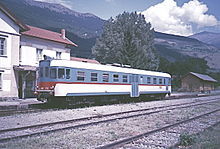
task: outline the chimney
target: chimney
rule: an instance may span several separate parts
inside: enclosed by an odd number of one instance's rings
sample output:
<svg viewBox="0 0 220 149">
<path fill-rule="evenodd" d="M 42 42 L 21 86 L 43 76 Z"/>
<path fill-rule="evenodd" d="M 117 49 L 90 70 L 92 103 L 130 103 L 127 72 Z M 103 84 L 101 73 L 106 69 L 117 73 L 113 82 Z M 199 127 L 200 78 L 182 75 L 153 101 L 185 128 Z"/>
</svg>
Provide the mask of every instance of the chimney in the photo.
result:
<svg viewBox="0 0 220 149">
<path fill-rule="evenodd" d="M 65 34 L 65 29 L 61 29 L 61 37 L 64 39 L 66 39 Z"/>
</svg>

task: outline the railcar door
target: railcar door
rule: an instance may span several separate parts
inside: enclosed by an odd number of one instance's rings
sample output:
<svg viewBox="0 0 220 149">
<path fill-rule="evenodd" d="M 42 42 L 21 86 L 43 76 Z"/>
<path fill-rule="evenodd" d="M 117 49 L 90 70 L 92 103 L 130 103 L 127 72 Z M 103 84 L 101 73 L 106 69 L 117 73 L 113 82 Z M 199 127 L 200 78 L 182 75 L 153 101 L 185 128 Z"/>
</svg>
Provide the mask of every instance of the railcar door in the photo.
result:
<svg viewBox="0 0 220 149">
<path fill-rule="evenodd" d="M 165 79 L 166 91 L 168 91 L 169 80 L 166 78 Z"/>
<path fill-rule="evenodd" d="M 129 96 L 134 97 L 139 97 L 139 76 L 135 74 L 133 74 L 130 76 L 131 90 L 131 95 Z"/>
</svg>

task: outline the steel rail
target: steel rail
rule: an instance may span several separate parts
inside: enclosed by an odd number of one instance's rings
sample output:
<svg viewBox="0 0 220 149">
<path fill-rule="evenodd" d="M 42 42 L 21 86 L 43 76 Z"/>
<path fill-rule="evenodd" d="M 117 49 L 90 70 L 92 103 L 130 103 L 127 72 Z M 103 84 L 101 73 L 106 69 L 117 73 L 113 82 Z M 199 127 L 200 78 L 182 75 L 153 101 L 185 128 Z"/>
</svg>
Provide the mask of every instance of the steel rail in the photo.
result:
<svg viewBox="0 0 220 149">
<path fill-rule="evenodd" d="M 183 104 L 178 104 L 174 105 L 164 106 L 149 108 L 145 109 L 128 111 L 116 113 L 108 114 L 100 116 L 95 116 L 82 118 L 56 122 L 40 124 L 36 125 L 27 126 L 15 128 L 12 128 L 0 130 L 0 134 L 2 133 L 11 132 L 19 130 L 23 130 L 27 129 L 36 128 L 47 126 L 53 126 L 51 125 L 70 123 L 80 121 L 89 120 L 97 118 L 103 118 L 107 117 L 114 116 L 131 113 L 138 112 L 148 111 L 149 110 L 160 109 L 162 110 L 157 110 L 155 111 L 138 114 L 131 115 L 122 117 L 118 117 L 110 119 L 97 121 L 93 122 L 86 123 L 77 125 L 64 127 L 51 130 L 44 131 L 28 134 L 17 136 L 8 137 L 4 138 L 0 138 L 0 142 L 5 141 L 7 141 L 13 139 L 25 137 L 41 134 L 52 132 L 69 129 L 75 129 L 80 127 L 84 127 L 98 124 L 103 123 L 112 122 L 118 120 L 126 119 L 136 117 L 153 114 L 166 111 L 173 110 L 178 108 L 178 109 L 201 105 L 214 103 L 220 101 L 217 99 L 212 99 L 208 102 L 204 102 L 196 104 L 190 105 L 188 104 L 197 103 L 195 102 L 197 101 Z M 163 109 L 161 108 L 166 108 L 168 107 L 173 107 L 173 108 Z M 177 106 L 179 107 L 174 107 L 172 106 Z M 183 105 L 187 105 L 188 106 L 183 106 Z"/>
<path fill-rule="evenodd" d="M 114 113 L 101 115 L 94 116 L 88 117 L 86 117 L 75 119 L 66 120 L 62 121 L 52 122 L 40 124 L 32 125 L 21 127 L 12 128 L 6 129 L 0 129 L 0 133 L 6 132 L 9 131 L 19 130 L 32 128 L 36 127 L 40 127 L 52 125 L 61 124 L 69 123 L 79 121 L 88 120 L 98 118 L 102 118 L 107 117 L 120 115 L 125 114 L 139 112 L 147 111 L 152 110 L 166 108 L 178 106 L 182 106 L 191 104 L 196 103 L 198 103 L 199 104 L 194 104 L 196 105 L 200 105 L 208 103 L 212 103 L 217 101 L 220 99 L 218 98 L 213 98 L 215 99 L 211 99 L 206 102 L 199 103 L 197 102 L 199 101 L 196 101 L 185 103 L 174 104 L 165 106 L 161 106 L 157 107 L 147 108 L 136 110 L 132 110 L 121 112 Z M 166 109 L 169 110 L 173 110 L 171 109 Z M 157 112 L 156 110 L 155 112 Z M 160 110 L 159 112 L 161 112 Z"/>
<path fill-rule="evenodd" d="M 220 107 L 219 109 L 214 110 L 198 116 L 190 118 L 186 120 L 181 121 L 170 125 L 167 125 L 167 126 L 156 129 L 146 132 L 143 133 L 138 135 L 123 139 L 101 146 L 100 146 L 95 149 L 113 149 L 117 147 L 117 148 L 129 143 L 131 143 L 133 141 L 140 139 L 144 137 L 152 134 L 158 132 L 163 131 L 170 128 L 178 126 L 178 125 L 186 123 L 200 118 L 211 114 L 220 111 Z"/>
</svg>

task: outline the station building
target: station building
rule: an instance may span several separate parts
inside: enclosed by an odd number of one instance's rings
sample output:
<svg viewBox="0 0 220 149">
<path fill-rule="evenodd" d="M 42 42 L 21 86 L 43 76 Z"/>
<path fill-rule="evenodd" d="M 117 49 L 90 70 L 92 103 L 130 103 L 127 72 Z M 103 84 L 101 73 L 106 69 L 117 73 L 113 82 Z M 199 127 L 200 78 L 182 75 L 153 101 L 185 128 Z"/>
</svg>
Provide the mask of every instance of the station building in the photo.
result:
<svg viewBox="0 0 220 149">
<path fill-rule="evenodd" d="M 21 33 L 28 30 L 28 27 L 17 19 L 14 15 L 9 12 L 7 8 L 1 5 L 0 6 L 0 100 L 4 98 L 4 99 L 11 98 L 17 98 L 18 96 L 17 75 L 13 68 L 13 66 L 18 66 L 19 64 L 19 49 Z"/>
<path fill-rule="evenodd" d="M 211 77 L 207 75 L 191 72 L 190 72 L 181 79 L 182 89 L 182 90 L 186 91 L 195 92 L 209 92 L 213 90 L 214 90 L 214 85 L 217 81 Z"/>
<path fill-rule="evenodd" d="M 66 38 L 64 29 L 61 30 L 61 33 L 58 33 L 43 29 L 27 25 L 23 23 L 19 20 L 6 8 L 0 4 L 0 99 L 15 98 L 24 98 L 33 97 L 35 89 L 37 77 L 37 69 L 40 61 L 46 56 L 56 59 L 63 59 L 70 60 L 70 46 L 78 46 L 74 43 Z"/>
<path fill-rule="evenodd" d="M 39 61 L 44 59 L 45 56 L 49 57 L 53 59 L 61 59 L 70 60 L 70 47 L 73 46 L 77 46 L 77 45 L 69 40 L 65 37 L 65 30 L 63 29 L 62 28 L 61 33 L 58 33 L 43 29 L 31 26 L 28 26 L 29 30 L 21 33 L 21 36 L 19 52 L 19 64 L 18 66 L 14 66 L 14 68 L 18 74 L 18 94 L 19 98 L 23 98 L 34 97 L 34 92 L 35 90 L 38 73 L 37 69 L 39 65 Z"/>
</svg>

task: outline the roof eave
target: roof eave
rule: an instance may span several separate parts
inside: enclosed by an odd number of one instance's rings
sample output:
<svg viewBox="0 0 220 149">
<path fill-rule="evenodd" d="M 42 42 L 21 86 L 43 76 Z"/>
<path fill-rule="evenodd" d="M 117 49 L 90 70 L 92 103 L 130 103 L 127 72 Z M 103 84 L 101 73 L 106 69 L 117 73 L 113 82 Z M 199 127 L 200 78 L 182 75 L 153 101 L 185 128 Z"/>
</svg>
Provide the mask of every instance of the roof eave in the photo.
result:
<svg viewBox="0 0 220 149">
<path fill-rule="evenodd" d="M 22 33 L 23 32 L 29 30 L 28 26 L 26 25 L 15 17 L 10 11 L 10 10 L 5 7 L 5 6 L 0 3 L 0 10 L 2 10 L 2 12 L 10 18 L 12 19 L 12 21 L 20 27 Z"/>
<path fill-rule="evenodd" d="M 77 47 L 79 46 L 75 44 L 71 42 L 72 43 L 67 43 L 59 41 L 52 40 L 45 38 L 37 37 L 33 35 L 23 34 L 22 35 L 31 37 L 41 39 L 50 41 L 60 43 L 67 45 L 76 46 Z"/>
</svg>

